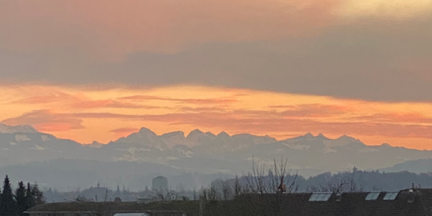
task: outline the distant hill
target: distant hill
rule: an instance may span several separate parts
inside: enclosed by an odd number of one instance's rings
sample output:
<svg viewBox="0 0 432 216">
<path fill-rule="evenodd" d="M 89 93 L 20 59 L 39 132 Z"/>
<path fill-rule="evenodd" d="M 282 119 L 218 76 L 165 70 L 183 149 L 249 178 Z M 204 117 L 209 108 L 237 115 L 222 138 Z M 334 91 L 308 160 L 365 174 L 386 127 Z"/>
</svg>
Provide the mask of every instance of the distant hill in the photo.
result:
<svg viewBox="0 0 432 216">
<path fill-rule="evenodd" d="M 432 173 L 432 159 L 420 159 L 418 160 L 414 160 L 408 161 L 394 165 L 394 166 L 382 169 L 381 170 L 385 172 L 396 172 L 407 171 L 415 173 Z"/>
</svg>

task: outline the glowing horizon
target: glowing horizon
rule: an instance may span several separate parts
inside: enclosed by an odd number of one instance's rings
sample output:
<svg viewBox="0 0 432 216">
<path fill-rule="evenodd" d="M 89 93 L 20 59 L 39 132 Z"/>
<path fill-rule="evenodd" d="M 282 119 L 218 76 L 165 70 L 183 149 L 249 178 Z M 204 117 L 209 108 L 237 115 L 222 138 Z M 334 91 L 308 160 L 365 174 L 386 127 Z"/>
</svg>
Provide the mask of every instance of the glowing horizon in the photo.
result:
<svg viewBox="0 0 432 216">
<path fill-rule="evenodd" d="M 238 89 L 217 88 L 194 86 L 179 86 L 145 89 L 111 89 L 95 90 L 49 86 L 34 86 L 18 86 L 14 88 L 0 88 L 1 92 L 6 92 L 1 96 L 0 122 L 12 125 L 30 125 L 42 132 L 88 144 L 94 141 L 105 143 L 136 132 L 143 126 L 159 134 L 175 131 L 182 131 L 186 133 L 195 129 L 217 133 L 224 131 L 230 134 L 249 133 L 256 135 L 268 135 L 280 140 L 309 133 L 317 134 L 321 133 L 331 138 L 348 135 L 359 139 L 370 145 L 379 145 L 383 143 L 410 148 L 432 149 L 425 144 L 430 138 L 430 130 L 432 126 L 432 114 L 427 111 L 432 109 L 432 104 L 424 103 L 386 103 L 334 98 L 319 96 L 300 95 Z"/>
</svg>

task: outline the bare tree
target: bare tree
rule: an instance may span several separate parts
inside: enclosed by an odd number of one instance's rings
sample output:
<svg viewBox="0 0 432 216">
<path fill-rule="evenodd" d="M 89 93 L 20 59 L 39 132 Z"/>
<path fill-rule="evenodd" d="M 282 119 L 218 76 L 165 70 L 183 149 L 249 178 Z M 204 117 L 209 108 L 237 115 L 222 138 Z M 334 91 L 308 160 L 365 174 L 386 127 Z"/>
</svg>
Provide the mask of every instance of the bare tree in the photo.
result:
<svg viewBox="0 0 432 216">
<path fill-rule="evenodd" d="M 202 187 L 200 193 L 200 197 L 199 195 L 200 200 L 207 201 L 209 197 L 208 195 L 208 191 L 210 191 L 206 188 Z"/>
<path fill-rule="evenodd" d="M 233 196 L 233 191 L 229 184 L 225 181 L 223 181 L 222 184 L 222 196 L 223 200 L 230 200 Z"/>
<path fill-rule="evenodd" d="M 199 214 L 200 216 L 207 215 L 206 209 L 207 203 L 210 203 L 219 200 L 221 200 L 221 196 L 214 185 L 211 185 L 209 188 L 203 187 L 200 189 L 199 196 Z"/>
<path fill-rule="evenodd" d="M 357 184 L 355 181 L 356 180 L 352 177 L 351 177 L 348 182 L 348 188 L 349 192 L 359 192 L 363 191 L 363 190 L 362 186 Z"/>
<path fill-rule="evenodd" d="M 272 215 L 282 215 L 284 207 L 288 205 L 288 201 L 283 194 L 286 193 L 292 193 L 298 191 L 298 185 L 296 184 L 298 176 L 297 171 L 294 176 L 289 175 L 289 171 L 287 169 L 288 159 L 281 158 L 278 162 L 275 158 L 273 161 L 273 169 L 270 173 L 272 174 L 271 183 L 271 191 L 275 194 L 274 199 L 272 203 L 272 208 L 273 212 Z"/>
<path fill-rule="evenodd" d="M 298 176 L 297 171 L 295 175 L 291 176 L 287 168 L 288 160 L 281 157 L 280 161 L 273 159 L 273 166 L 268 169 L 267 175 L 265 172 L 266 169 L 265 164 L 256 164 L 253 156 L 252 165 L 252 172 L 249 172 L 247 176 L 246 175 L 247 187 L 251 193 L 265 194 L 270 193 L 292 193 L 298 191 L 298 185 L 296 184 Z"/>
<path fill-rule="evenodd" d="M 251 193 L 256 193 L 263 194 L 267 193 L 267 189 L 265 181 L 265 165 L 263 164 L 256 164 L 253 156 L 252 163 L 252 172 L 249 172 L 246 177 L 247 185 L 247 186 Z"/>
<path fill-rule="evenodd" d="M 209 200 L 212 201 L 219 200 L 221 199 L 221 195 L 220 194 L 217 190 L 215 186 L 211 186 L 208 194 L 209 196 Z"/>
<path fill-rule="evenodd" d="M 239 181 L 238 176 L 235 177 L 234 190 L 234 197 L 238 197 L 242 192 L 242 186 L 241 186 Z"/>
<path fill-rule="evenodd" d="M 198 196 L 195 188 L 194 187 L 193 194 L 193 200 L 198 200 Z"/>
<path fill-rule="evenodd" d="M 221 196 L 214 185 L 213 185 L 209 188 L 202 188 L 200 194 L 200 200 L 207 201 L 212 201 L 221 200 Z"/>
<path fill-rule="evenodd" d="M 351 175 L 345 174 L 341 174 L 339 175 L 334 175 L 329 179 L 327 183 L 318 187 L 313 186 L 309 188 L 311 192 L 330 192 L 334 193 L 353 192 L 357 192 L 362 191 L 362 187 L 359 186 L 355 181 L 353 174 Z"/>
<path fill-rule="evenodd" d="M 298 177 L 297 173 L 293 176 L 289 175 L 288 168 L 287 170 L 288 160 L 281 157 L 280 161 L 273 159 L 273 166 L 269 169 L 267 174 L 265 174 L 265 164 L 255 164 L 255 158 L 253 158 L 252 171 L 246 177 L 247 183 L 247 187 L 250 191 L 252 193 L 260 194 L 264 200 L 259 201 L 259 203 L 267 203 L 267 206 L 263 206 L 263 208 L 271 207 L 270 211 L 264 211 L 263 214 L 268 214 L 274 216 L 282 215 L 284 207 L 288 205 L 288 201 L 283 194 L 286 193 L 292 193 L 298 191 L 298 186 L 296 183 Z M 267 196 L 272 194 L 274 196 Z M 264 194 L 268 194 L 265 197 Z"/>
<path fill-rule="evenodd" d="M 269 173 L 270 181 L 269 188 L 266 190 L 273 193 L 290 193 L 297 192 L 298 190 L 298 185 L 296 184 L 298 176 L 298 175 L 297 171 L 294 176 L 291 176 L 287 169 L 288 160 L 286 159 L 284 160 L 282 156 L 280 162 L 275 159 L 273 161 L 273 170 L 271 169 L 270 168 Z"/>
</svg>

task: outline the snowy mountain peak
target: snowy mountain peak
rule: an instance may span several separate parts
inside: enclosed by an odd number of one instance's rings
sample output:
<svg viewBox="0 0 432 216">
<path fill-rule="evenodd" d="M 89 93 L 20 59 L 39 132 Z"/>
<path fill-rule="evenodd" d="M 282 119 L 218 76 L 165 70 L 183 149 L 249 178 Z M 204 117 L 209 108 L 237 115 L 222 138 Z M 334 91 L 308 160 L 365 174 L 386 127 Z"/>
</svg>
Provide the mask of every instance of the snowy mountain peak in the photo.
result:
<svg viewBox="0 0 432 216">
<path fill-rule="evenodd" d="M 224 131 L 220 132 L 216 137 L 217 138 L 227 139 L 231 139 L 231 136 L 227 133 Z"/>
<path fill-rule="evenodd" d="M 160 149 L 162 149 L 166 147 L 165 145 L 156 134 L 152 131 L 146 128 L 141 128 L 139 132 L 137 133 L 130 134 L 129 136 L 121 138 L 115 142 L 128 143 L 133 143 L 141 145 L 151 146 L 156 147 Z"/>
<path fill-rule="evenodd" d="M 199 145 L 208 143 L 215 139 L 215 135 L 209 132 L 205 133 L 197 129 L 196 129 L 189 133 L 189 135 L 185 138 L 191 141 L 195 145 Z"/>
<path fill-rule="evenodd" d="M 0 133 L 39 133 L 38 131 L 31 126 L 27 125 L 11 126 L 10 126 L 3 124 L 0 123 Z"/>
<path fill-rule="evenodd" d="M 93 141 L 92 143 L 88 145 L 88 147 L 93 148 L 100 148 L 104 145 L 103 144 L 96 141 Z"/>
<path fill-rule="evenodd" d="M 325 140 L 326 140 L 330 139 L 328 138 L 321 133 L 317 136 L 316 135 L 317 138 Z"/>
<path fill-rule="evenodd" d="M 217 136 L 216 135 L 210 132 L 208 132 L 204 133 L 208 136 L 213 138 Z"/>
<path fill-rule="evenodd" d="M 277 140 L 267 135 L 263 136 L 258 136 L 250 134 L 237 134 L 230 137 L 235 141 L 240 143 L 255 144 L 253 145 L 262 144 L 266 144 L 273 143 L 277 142 Z"/>
<path fill-rule="evenodd" d="M 213 142 L 216 143 L 225 145 L 226 144 L 230 143 L 232 139 L 232 137 L 230 135 L 223 131 L 224 132 L 219 133 L 216 137 Z"/>
<path fill-rule="evenodd" d="M 393 147 L 391 145 L 387 143 L 384 143 L 380 146 L 383 147 Z"/>
<path fill-rule="evenodd" d="M 195 136 L 198 136 L 204 134 L 201 130 L 197 129 L 196 129 L 192 131 L 187 135 L 187 139 L 188 138 Z"/>
<path fill-rule="evenodd" d="M 162 135 L 161 136 L 161 137 L 166 138 L 178 137 L 185 138 L 184 132 L 180 131 L 176 131 L 172 132 L 166 133 Z"/>
<path fill-rule="evenodd" d="M 157 136 L 154 132 L 147 128 L 143 127 L 142 127 L 138 133 L 138 134 L 143 135 L 150 135 Z"/>
<path fill-rule="evenodd" d="M 360 141 L 352 137 L 345 135 L 344 135 L 340 137 L 336 140 L 342 140 L 348 142 L 358 142 Z"/>
<path fill-rule="evenodd" d="M 302 136 L 305 138 L 314 138 L 313 134 L 309 132 L 310 133 L 308 133 Z"/>
<path fill-rule="evenodd" d="M 316 138 L 312 133 L 309 133 L 305 134 L 305 135 L 294 138 L 292 139 L 297 140 L 308 141 L 312 141 L 317 140 L 317 136 Z"/>
<path fill-rule="evenodd" d="M 167 145 L 167 146 L 171 148 L 175 146 L 180 145 L 191 147 L 197 144 L 193 142 L 188 139 L 184 136 L 184 132 L 180 131 L 174 131 L 176 132 L 172 132 L 161 135 L 160 137 Z"/>
</svg>

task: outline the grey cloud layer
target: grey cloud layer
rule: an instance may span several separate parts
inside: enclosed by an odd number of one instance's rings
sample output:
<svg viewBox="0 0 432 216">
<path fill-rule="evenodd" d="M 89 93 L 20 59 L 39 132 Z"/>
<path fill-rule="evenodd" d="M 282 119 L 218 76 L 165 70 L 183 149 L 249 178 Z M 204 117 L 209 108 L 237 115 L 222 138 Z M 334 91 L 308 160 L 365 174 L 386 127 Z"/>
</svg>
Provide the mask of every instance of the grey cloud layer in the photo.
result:
<svg viewBox="0 0 432 216">
<path fill-rule="evenodd" d="M 120 63 L 109 63 L 91 60 L 73 50 L 65 50 L 25 56 L 0 50 L 0 80 L 25 81 L 39 81 L 72 85 L 81 84 L 119 83 L 137 87 L 159 86 L 177 84 L 193 84 L 255 89 L 272 91 L 385 101 L 432 101 L 432 42 L 432 19 L 425 19 L 400 22 L 368 20 L 352 24 L 328 27 L 320 36 L 315 37 L 272 42 L 230 43 L 206 44 L 175 54 L 133 53 Z"/>
</svg>

